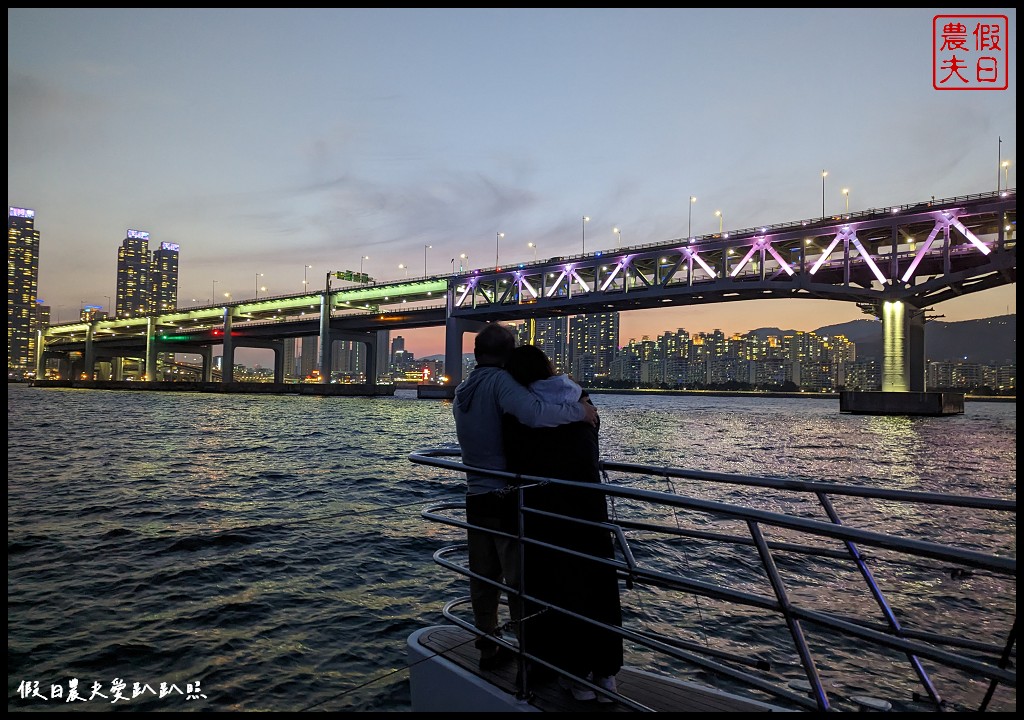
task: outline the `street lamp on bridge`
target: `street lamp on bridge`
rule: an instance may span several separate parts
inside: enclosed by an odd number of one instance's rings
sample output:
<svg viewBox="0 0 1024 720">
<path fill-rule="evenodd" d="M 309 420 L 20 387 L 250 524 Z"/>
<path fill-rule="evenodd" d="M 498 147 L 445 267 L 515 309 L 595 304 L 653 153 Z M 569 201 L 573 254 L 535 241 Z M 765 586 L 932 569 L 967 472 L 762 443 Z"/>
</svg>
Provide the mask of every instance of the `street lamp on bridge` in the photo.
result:
<svg viewBox="0 0 1024 720">
<path fill-rule="evenodd" d="M 849 188 L 843 188 L 842 193 L 845 197 L 846 209 L 846 213 L 849 214 L 849 195 L 850 191 Z"/>
<path fill-rule="evenodd" d="M 618 227 L 613 227 L 613 232 L 616 236 L 616 249 L 619 249 L 621 245 L 621 231 Z"/>
<path fill-rule="evenodd" d="M 308 288 L 308 270 L 313 267 L 310 265 L 305 265 L 304 267 L 303 292 L 306 292 Z"/>
<path fill-rule="evenodd" d="M 586 255 L 585 248 L 585 233 L 586 223 L 591 219 L 587 216 L 582 216 L 582 244 L 583 254 Z"/>
<path fill-rule="evenodd" d="M 825 170 L 822 170 L 821 176 L 822 178 L 822 218 L 826 217 L 825 216 L 825 179 L 829 173 Z"/>
<path fill-rule="evenodd" d="M 464 265 L 468 270 L 468 255 L 465 253 L 461 253 L 459 257 L 460 259 L 460 272 L 464 272 Z"/>
<path fill-rule="evenodd" d="M 401 263 L 397 266 L 400 270 L 404 270 L 404 275 L 406 279 L 408 276 L 408 267 Z"/>
<path fill-rule="evenodd" d="M 496 253 L 495 270 L 498 270 L 500 268 L 499 257 L 499 251 L 500 239 L 505 236 L 503 232 L 496 232 Z"/>
<path fill-rule="evenodd" d="M 720 224 L 719 231 L 719 235 L 723 234 L 722 233 L 723 227 L 723 213 L 719 210 L 715 210 L 715 216 L 719 217 Z"/>
<path fill-rule="evenodd" d="M 688 214 L 688 227 L 687 238 L 692 237 L 692 207 L 697 199 L 694 195 L 689 197 Z"/>
<path fill-rule="evenodd" d="M 427 250 L 432 249 L 432 245 L 424 245 L 424 272 L 423 274 L 425 278 L 427 275 Z"/>
<path fill-rule="evenodd" d="M 1008 169 L 1011 163 L 1007 160 L 1001 162 L 1001 166 L 1004 172 L 1003 190 L 1008 190 Z"/>
<path fill-rule="evenodd" d="M 258 299 L 260 288 L 259 282 L 259 278 L 263 277 L 263 273 L 256 272 L 255 275 L 255 282 L 256 286 L 255 291 L 255 298 Z"/>
<path fill-rule="evenodd" d="M 534 242 L 529 242 L 527 246 L 533 250 L 533 258 L 534 262 L 536 262 L 537 256 L 537 246 Z"/>
<path fill-rule="evenodd" d="M 369 259 L 369 256 L 361 256 L 360 261 L 360 268 L 359 272 L 360 278 L 360 282 L 363 282 L 363 261 Z"/>
</svg>

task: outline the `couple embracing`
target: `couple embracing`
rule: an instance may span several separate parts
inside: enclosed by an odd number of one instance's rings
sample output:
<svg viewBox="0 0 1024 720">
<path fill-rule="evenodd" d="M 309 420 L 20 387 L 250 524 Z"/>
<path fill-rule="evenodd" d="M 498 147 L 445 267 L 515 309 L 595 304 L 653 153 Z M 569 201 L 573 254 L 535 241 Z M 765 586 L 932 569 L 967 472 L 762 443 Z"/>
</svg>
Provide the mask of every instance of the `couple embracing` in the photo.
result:
<svg viewBox="0 0 1024 720">
<path fill-rule="evenodd" d="M 606 499 L 603 493 L 545 483 L 528 485 L 523 491 L 524 507 L 557 515 L 522 514 L 525 537 L 557 548 L 527 543 L 522 568 L 516 541 L 474 529 L 468 530 L 469 570 L 487 580 L 470 577 L 470 591 L 475 626 L 485 635 L 497 635 L 500 590 L 486 581 L 504 582 L 541 602 L 523 605 L 515 598 L 509 597 L 510 614 L 525 651 L 575 676 L 585 678 L 607 690 L 616 691 L 615 676 L 623 663 L 621 636 L 547 606 L 552 605 L 610 626 L 622 625 L 616 569 L 585 556 L 611 559 L 614 555 L 610 532 L 592 524 L 608 520 Z M 566 375 L 559 375 L 542 350 L 530 345 L 515 347 L 515 337 L 508 327 L 493 323 L 477 334 L 475 346 L 476 368 L 457 389 L 453 409 L 463 460 L 467 466 L 590 483 L 600 483 L 597 410 L 580 387 Z M 516 496 L 504 480 L 467 471 L 466 514 L 470 525 L 516 535 L 519 529 Z M 478 641 L 481 669 L 493 669 L 509 658 L 502 647 L 482 636 Z M 562 681 L 576 699 L 612 701 L 583 685 Z M 542 666 L 534 675 L 545 676 Z"/>
</svg>

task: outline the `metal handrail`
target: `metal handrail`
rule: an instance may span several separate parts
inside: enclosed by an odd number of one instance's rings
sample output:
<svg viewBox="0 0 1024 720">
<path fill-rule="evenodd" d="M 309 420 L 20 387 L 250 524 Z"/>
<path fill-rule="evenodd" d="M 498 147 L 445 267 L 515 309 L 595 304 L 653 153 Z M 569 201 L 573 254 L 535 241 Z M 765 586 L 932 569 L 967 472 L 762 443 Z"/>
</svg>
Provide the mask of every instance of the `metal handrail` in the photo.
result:
<svg viewBox="0 0 1024 720">
<path fill-rule="evenodd" d="M 613 566 L 633 587 L 683 592 L 782 617 L 810 690 L 799 693 L 741 667 L 751 661 L 725 653 L 628 628 L 611 628 L 562 608 L 554 609 L 622 635 L 626 640 L 672 659 L 682 661 L 807 709 L 828 710 L 834 708 L 817 669 L 817 660 L 802 630 L 806 624 L 879 650 L 889 649 L 905 656 L 925 697 L 936 710 L 946 703 L 921 659 L 974 676 L 981 676 L 990 683 L 982 710 L 998 685 L 1015 688 L 1015 669 L 1009 660 L 1015 643 L 1015 602 L 1016 562 L 1013 547 L 1000 553 L 843 525 L 831 497 L 844 497 L 918 506 L 955 507 L 996 514 L 1004 524 L 1016 518 L 1016 499 L 924 492 L 758 476 L 735 475 L 628 463 L 602 462 L 602 472 L 622 473 L 628 480 L 595 484 L 470 468 L 458 460 L 460 449 L 450 446 L 412 452 L 408 458 L 414 463 L 464 473 L 467 469 L 521 485 L 548 483 L 607 495 L 618 515 L 607 527 L 615 535 L 621 559 L 592 559 Z M 905 561 L 926 559 L 949 563 L 968 572 L 985 572 L 1013 587 L 1013 625 L 999 642 L 960 637 L 948 632 L 905 628 L 871 569 L 876 559 L 865 555 L 860 546 L 872 549 L 888 562 L 893 554 Z M 637 561 L 631 545 L 633 535 L 667 541 L 692 538 L 755 547 L 772 594 L 751 592 L 696 578 L 693 573 Z M 791 597 L 791 586 L 777 560 L 791 552 L 814 561 L 849 560 L 870 593 L 883 622 L 872 622 L 831 609 L 822 611 Z M 771 511 L 746 505 L 630 486 L 630 483 L 695 481 L 701 489 L 745 487 L 749 490 L 795 493 L 819 503 L 825 519 L 806 518 L 807 502 L 799 506 L 800 515 Z M 749 535 L 713 532 L 652 522 L 644 515 L 666 508 L 744 524 Z M 461 504 L 447 503 L 424 509 L 423 518 L 468 530 L 469 524 L 451 515 Z M 473 573 L 453 558 L 464 549 L 459 545 L 440 549 L 433 558 L 441 566 L 466 576 Z M 802 544 L 766 540 L 765 529 L 796 532 L 811 539 Z M 446 616 L 473 633 L 472 623 L 459 619 L 455 611 L 466 599 L 446 606 Z M 503 591 L 545 607 L 554 607 L 517 589 L 501 585 Z M 501 534 L 523 543 L 578 554 L 520 535 Z M 621 504 L 644 509 L 631 518 L 618 511 Z M 840 542 L 842 550 L 820 546 L 820 542 Z M 541 512 L 521 505 L 521 514 Z"/>
</svg>

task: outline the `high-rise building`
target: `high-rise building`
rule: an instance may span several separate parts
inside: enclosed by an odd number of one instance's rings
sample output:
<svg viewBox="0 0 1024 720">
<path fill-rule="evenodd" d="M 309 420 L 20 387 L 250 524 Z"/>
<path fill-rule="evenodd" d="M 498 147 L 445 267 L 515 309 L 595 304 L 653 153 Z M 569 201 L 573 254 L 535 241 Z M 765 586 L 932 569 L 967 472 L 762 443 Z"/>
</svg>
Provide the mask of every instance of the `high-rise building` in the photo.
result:
<svg viewBox="0 0 1024 720">
<path fill-rule="evenodd" d="M 149 248 L 150 232 L 128 229 L 124 240 L 118 250 L 115 317 L 124 318 L 171 310 L 177 308 L 179 252 L 179 244 L 163 242 L 150 256 Z"/>
<path fill-rule="evenodd" d="M 175 243 L 162 242 L 159 248 L 153 252 L 150 268 L 150 312 L 158 312 L 172 310 L 177 307 L 178 279 L 179 245 Z"/>
<path fill-rule="evenodd" d="M 118 253 L 115 313 L 116 318 L 127 318 L 147 314 L 150 310 L 151 287 L 150 282 L 150 257 L 148 248 L 149 232 L 128 229 Z"/>
<path fill-rule="evenodd" d="M 387 369 L 393 377 L 401 377 L 404 373 L 406 364 L 410 356 L 405 350 L 405 344 L 404 337 L 400 335 L 393 338 L 391 342 L 390 353 Z"/>
<path fill-rule="evenodd" d="M 555 366 L 556 372 L 565 373 L 569 371 L 567 337 L 568 339 L 568 318 L 564 316 L 548 317 L 527 320 L 523 325 L 527 326 L 530 337 L 525 341 L 542 349 Z"/>
<path fill-rule="evenodd" d="M 319 344 L 319 338 L 315 335 L 302 337 L 300 342 L 301 348 L 301 353 L 299 361 L 300 373 L 300 379 L 305 380 L 311 378 L 314 372 L 319 366 L 318 348 Z"/>
<path fill-rule="evenodd" d="M 366 370 L 366 345 L 358 341 L 344 340 L 337 340 L 332 343 L 332 376 L 337 375 L 345 382 L 363 382 Z"/>
<path fill-rule="evenodd" d="M 20 379 L 34 370 L 36 349 L 37 313 L 40 233 L 34 226 L 35 210 L 9 206 L 8 233 L 8 364 L 9 378 L 14 377 Z"/>
<path fill-rule="evenodd" d="M 579 382 L 587 384 L 610 378 L 612 362 L 618 351 L 619 325 L 619 312 L 578 315 L 573 317 L 570 324 L 570 343 L 572 376 Z"/>
<path fill-rule="evenodd" d="M 285 380 L 295 379 L 298 371 L 296 360 L 296 340 L 293 338 L 285 338 L 283 345 L 284 358 L 283 356 L 284 376 Z"/>
</svg>

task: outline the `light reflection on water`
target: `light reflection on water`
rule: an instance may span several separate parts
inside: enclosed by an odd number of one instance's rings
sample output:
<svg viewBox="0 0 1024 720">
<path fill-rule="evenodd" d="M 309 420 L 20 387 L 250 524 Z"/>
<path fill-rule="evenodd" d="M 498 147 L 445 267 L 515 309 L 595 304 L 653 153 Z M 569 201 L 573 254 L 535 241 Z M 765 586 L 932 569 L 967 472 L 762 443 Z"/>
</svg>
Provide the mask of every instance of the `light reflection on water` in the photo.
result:
<svg viewBox="0 0 1024 720">
<path fill-rule="evenodd" d="M 431 553 L 461 536 L 420 519 L 422 506 L 462 499 L 462 478 L 408 463 L 409 451 L 455 442 L 450 404 L 400 394 L 393 398 L 334 398 L 47 390 L 8 385 L 9 710 L 49 709 L 16 694 L 21 680 L 66 684 L 69 677 L 183 684 L 199 679 L 208 699 L 192 702 L 152 699 L 131 701 L 133 709 L 296 710 L 409 710 L 404 638 L 415 628 L 441 621 L 442 602 L 466 593 L 464 584 L 432 564 Z M 836 400 L 598 395 L 603 453 L 610 460 L 708 470 L 862 483 L 888 487 L 1015 497 L 1015 405 L 968 403 L 965 415 L 943 418 L 883 418 L 839 414 Z M 770 653 L 779 628 L 753 617 L 734 627 L 712 603 L 659 607 L 641 595 L 636 604 L 652 614 L 652 625 Z M 958 537 L 972 520 L 964 515 L 903 519 L 911 532 Z M 946 583 L 960 604 L 994 592 L 987 577 L 948 579 L 922 575 L 922 586 Z M 723 570 L 691 548 L 657 546 L 674 561 L 713 574 Z M 741 587 L 759 583 L 756 562 L 737 556 L 729 569 Z M 848 582 L 838 569 L 815 568 L 843 594 Z M 672 489 L 699 495 L 706 490 L 696 484 Z M 852 501 L 839 510 L 854 517 L 862 513 Z M 77 705 L 82 709 L 106 710 L 99 702 Z M 1006 531 L 1015 554 L 1015 527 Z"/>
</svg>

